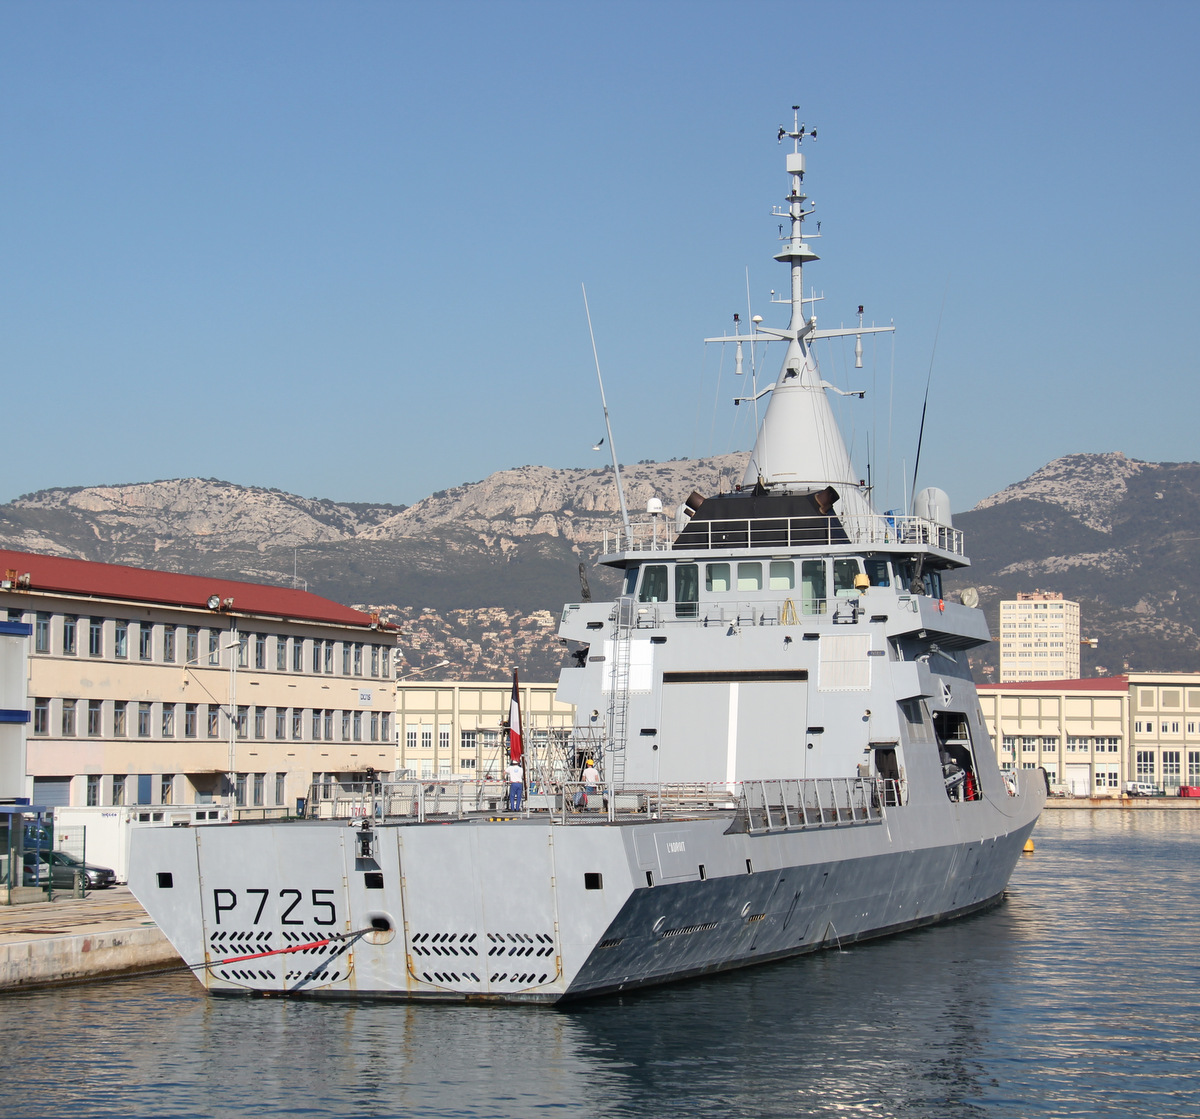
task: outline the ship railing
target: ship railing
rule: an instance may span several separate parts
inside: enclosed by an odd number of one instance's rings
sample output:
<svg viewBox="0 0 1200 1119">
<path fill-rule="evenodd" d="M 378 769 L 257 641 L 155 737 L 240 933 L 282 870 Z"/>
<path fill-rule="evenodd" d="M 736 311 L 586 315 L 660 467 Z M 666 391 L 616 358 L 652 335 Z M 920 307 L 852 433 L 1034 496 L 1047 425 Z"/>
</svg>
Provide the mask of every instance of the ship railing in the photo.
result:
<svg viewBox="0 0 1200 1119">
<path fill-rule="evenodd" d="M 745 518 L 690 521 L 679 532 L 671 522 L 659 517 L 625 526 L 605 527 L 602 550 L 606 554 L 629 552 L 665 552 L 675 550 L 715 550 L 731 548 L 757 548 L 788 549 L 842 545 L 927 545 L 957 556 L 965 555 L 962 531 L 926 518 L 907 515 L 866 514 L 862 515 Z"/>
<path fill-rule="evenodd" d="M 568 780 L 543 787 L 535 783 L 523 799 L 519 813 L 529 816 L 544 814 L 565 824 L 630 819 L 674 819 L 716 814 L 733 816 L 751 833 L 879 822 L 886 808 L 907 803 L 907 787 L 904 781 L 866 777 L 770 780 L 766 781 L 624 785 L 615 789 Z M 323 781 L 313 784 L 303 814 L 312 819 L 422 822 L 507 814 L 507 783 L 492 777 L 477 778 L 431 778 L 350 782 Z"/>
<path fill-rule="evenodd" d="M 840 616 L 841 611 L 851 612 L 851 598 L 817 598 L 793 594 L 778 600 L 735 600 L 700 603 L 690 602 L 636 603 L 631 624 L 635 628 L 656 628 L 680 622 L 707 627 L 737 626 L 749 627 L 798 624 L 802 618 L 814 618 L 833 613 Z"/>
<path fill-rule="evenodd" d="M 739 807 L 739 816 L 751 834 L 874 823 L 882 822 L 885 807 L 903 805 L 907 799 L 907 785 L 903 780 L 861 777 L 819 778 L 744 782 Z"/>
<path fill-rule="evenodd" d="M 496 778 L 428 777 L 424 778 L 363 782 L 322 781 L 312 785 L 305 815 L 318 819 L 407 819 L 422 822 L 430 818 L 462 818 L 503 810 L 506 794 L 506 783 Z"/>
</svg>

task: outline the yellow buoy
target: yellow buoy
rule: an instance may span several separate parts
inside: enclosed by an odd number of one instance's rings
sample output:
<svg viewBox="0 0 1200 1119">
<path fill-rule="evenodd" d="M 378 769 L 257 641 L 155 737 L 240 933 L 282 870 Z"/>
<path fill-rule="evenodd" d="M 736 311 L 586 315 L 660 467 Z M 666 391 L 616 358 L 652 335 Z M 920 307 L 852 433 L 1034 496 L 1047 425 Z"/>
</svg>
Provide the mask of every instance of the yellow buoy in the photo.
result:
<svg viewBox="0 0 1200 1119">
<path fill-rule="evenodd" d="M 1034 853 L 1035 847 L 1032 838 L 1028 838 L 1023 848 L 1023 852 L 1028 853 Z"/>
</svg>

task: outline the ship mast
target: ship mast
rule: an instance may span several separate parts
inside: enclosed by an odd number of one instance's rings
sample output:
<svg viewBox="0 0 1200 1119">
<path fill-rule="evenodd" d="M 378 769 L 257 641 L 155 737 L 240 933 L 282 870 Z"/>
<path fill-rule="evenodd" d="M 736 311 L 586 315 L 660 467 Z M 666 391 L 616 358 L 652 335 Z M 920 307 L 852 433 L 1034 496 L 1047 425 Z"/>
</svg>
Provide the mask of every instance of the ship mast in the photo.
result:
<svg viewBox="0 0 1200 1119">
<path fill-rule="evenodd" d="M 873 513 L 865 483 L 856 476 L 828 398 L 828 391 L 862 398 L 864 392 L 840 390 L 822 379 L 814 350 L 815 340 L 890 331 L 894 327 L 857 326 L 818 330 L 815 315 L 806 318 L 803 291 L 803 264 L 820 259 L 804 238 L 803 223 L 815 210 L 804 191 L 805 155 L 800 151 L 803 138 L 815 139 L 816 131 L 799 122 L 799 106 L 793 106 L 793 128 L 779 127 L 777 139 L 791 138 L 794 150 L 786 154 L 786 170 L 790 180 L 785 209 L 775 208 L 772 215 L 789 219 L 790 229 L 774 259 L 790 266 L 790 324 L 781 329 L 754 322 L 750 340 L 763 342 L 786 341 L 787 349 L 777 381 L 749 397 L 735 398 L 737 404 L 771 395 L 743 481 L 743 487 L 780 493 L 810 493 L 832 486 L 840 497 L 839 512 L 859 517 Z M 745 342 L 747 335 L 711 338 L 705 342 Z"/>
<path fill-rule="evenodd" d="M 786 136 L 793 140 L 793 151 L 786 156 L 786 168 L 791 180 L 791 188 L 785 200 L 788 204 L 787 214 L 791 221 L 791 230 L 787 246 L 774 256 L 774 260 L 790 263 L 791 295 L 791 315 L 789 330 L 798 334 L 805 325 L 803 307 L 803 266 L 805 262 L 818 260 L 819 256 L 803 241 L 802 221 L 814 211 L 803 209 L 808 196 L 802 190 L 806 158 L 799 148 L 805 135 L 816 138 L 816 129 L 807 130 L 798 120 L 799 107 L 793 104 L 794 122 L 791 132 L 780 126 L 778 135 L 779 143 Z M 783 216 L 783 211 L 775 210 L 776 215 Z"/>
</svg>

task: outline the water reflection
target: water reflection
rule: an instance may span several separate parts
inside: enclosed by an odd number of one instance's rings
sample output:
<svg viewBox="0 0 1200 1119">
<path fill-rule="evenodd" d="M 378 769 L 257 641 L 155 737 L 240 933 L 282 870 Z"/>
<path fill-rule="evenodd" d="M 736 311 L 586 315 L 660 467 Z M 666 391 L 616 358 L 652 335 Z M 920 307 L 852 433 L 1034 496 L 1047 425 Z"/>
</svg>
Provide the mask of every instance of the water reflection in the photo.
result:
<svg viewBox="0 0 1200 1119">
<path fill-rule="evenodd" d="M 1200 890 L 1195 851 L 1200 829 L 1189 814 L 1058 813 L 1039 824 L 1036 854 L 1021 861 L 1006 905 L 966 921 L 819 956 L 566 1010 L 211 1000 L 189 978 L 143 979 L 68 991 L 29 993 L 0 1000 L 6 1037 L 21 1040 L 23 1082 L 0 1083 L 0 1107 L 5 1115 L 50 1115 L 530 1116 L 561 1112 L 598 1116 L 863 1116 L 1194 1115 L 1194 1039 L 1200 1026 L 1200 968 L 1193 945 Z"/>
</svg>

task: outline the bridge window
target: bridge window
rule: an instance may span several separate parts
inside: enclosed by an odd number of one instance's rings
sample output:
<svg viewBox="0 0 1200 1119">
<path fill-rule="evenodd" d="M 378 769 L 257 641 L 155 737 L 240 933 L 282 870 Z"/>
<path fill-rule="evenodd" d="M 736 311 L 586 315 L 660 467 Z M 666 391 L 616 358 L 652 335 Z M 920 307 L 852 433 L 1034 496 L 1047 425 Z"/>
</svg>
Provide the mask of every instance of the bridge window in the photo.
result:
<svg viewBox="0 0 1200 1119">
<path fill-rule="evenodd" d="M 667 567 L 663 565 L 648 565 L 642 568 L 642 580 L 639 601 L 645 603 L 667 602 L 669 596 Z"/>
<path fill-rule="evenodd" d="M 624 584 L 624 594 L 629 595 L 633 595 L 636 585 L 639 571 L 638 567 L 634 566 L 626 570 Z"/>
<path fill-rule="evenodd" d="M 890 586 L 888 562 L 881 558 L 867 558 L 865 562 L 865 569 L 871 586 L 886 587 Z"/>
<path fill-rule="evenodd" d="M 806 614 L 824 613 L 827 588 L 825 562 L 821 560 L 803 560 L 801 567 L 801 580 L 803 611 Z"/>
<path fill-rule="evenodd" d="M 730 573 L 730 565 L 726 563 L 711 563 L 706 565 L 706 591 L 722 593 L 731 590 Z"/>
<path fill-rule="evenodd" d="M 794 586 L 794 561 L 787 560 L 785 561 L 769 561 L 769 589 L 774 590 L 792 590 Z"/>
<path fill-rule="evenodd" d="M 757 591 L 762 589 L 762 566 L 760 562 L 741 562 L 737 564 L 737 590 L 742 591 Z"/>
<path fill-rule="evenodd" d="M 843 597 L 849 595 L 854 595 L 858 593 L 854 585 L 854 579 L 860 573 L 859 560 L 852 558 L 836 558 L 834 562 L 834 578 L 835 596 Z"/>
<path fill-rule="evenodd" d="M 675 570 L 675 582 L 676 602 L 675 613 L 677 617 L 698 617 L 699 580 L 697 564 L 677 564 Z"/>
</svg>

